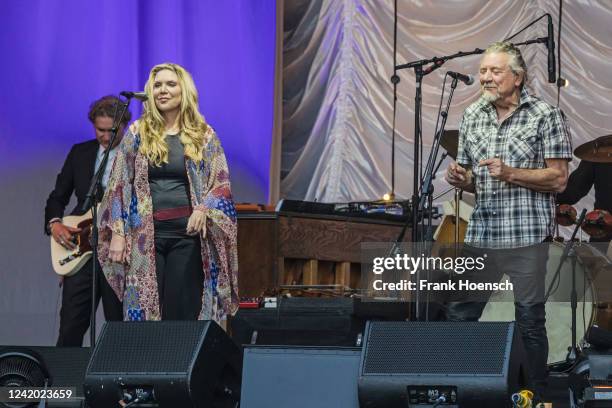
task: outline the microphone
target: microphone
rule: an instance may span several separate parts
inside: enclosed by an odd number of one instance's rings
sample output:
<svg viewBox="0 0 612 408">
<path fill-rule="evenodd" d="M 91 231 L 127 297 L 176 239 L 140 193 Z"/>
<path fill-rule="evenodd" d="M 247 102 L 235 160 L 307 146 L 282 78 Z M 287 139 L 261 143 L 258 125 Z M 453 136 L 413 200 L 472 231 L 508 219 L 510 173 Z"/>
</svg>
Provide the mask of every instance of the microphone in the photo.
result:
<svg viewBox="0 0 612 408">
<path fill-rule="evenodd" d="M 148 98 L 145 92 L 140 92 L 122 91 L 124 92 L 120 92 L 120 95 L 125 97 L 129 99 L 130 98 L 134 98 L 144 102 L 148 99 Z"/>
<path fill-rule="evenodd" d="M 547 45 L 548 51 L 548 83 L 556 83 L 556 71 L 555 50 L 554 33 L 552 19 L 551 15 L 547 13 L 548 27 Z"/>
<path fill-rule="evenodd" d="M 453 78 L 461 81 L 467 85 L 470 85 L 474 83 L 474 79 L 471 75 L 467 75 L 456 72 L 450 71 L 446 73 Z"/>
</svg>

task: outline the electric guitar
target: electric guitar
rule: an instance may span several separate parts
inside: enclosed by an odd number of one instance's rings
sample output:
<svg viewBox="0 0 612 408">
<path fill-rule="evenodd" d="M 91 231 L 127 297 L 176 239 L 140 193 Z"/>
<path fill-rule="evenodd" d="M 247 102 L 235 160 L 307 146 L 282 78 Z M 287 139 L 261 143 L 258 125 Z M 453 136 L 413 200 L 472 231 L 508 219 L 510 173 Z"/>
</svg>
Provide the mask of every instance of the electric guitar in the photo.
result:
<svg viewBox="0 0 612 408">
<path fill-rule="evenodd" d="M 90 239 L 92 224 L 92 218 L 91 211 L 79 216 L 65 216 L 62 220 L 62 224 L 72 227 L 81 229 L 82 231 L 73 235 L 73 241 L 77 246 L 73 249 L 67 249 L 55 241 L 52 236 L 50 240 L 51 248 L 51 258 L 54 271 L 61 276 L 70 276 L 76 274 L 92 256 L 92 248 Z"/>
</svg>

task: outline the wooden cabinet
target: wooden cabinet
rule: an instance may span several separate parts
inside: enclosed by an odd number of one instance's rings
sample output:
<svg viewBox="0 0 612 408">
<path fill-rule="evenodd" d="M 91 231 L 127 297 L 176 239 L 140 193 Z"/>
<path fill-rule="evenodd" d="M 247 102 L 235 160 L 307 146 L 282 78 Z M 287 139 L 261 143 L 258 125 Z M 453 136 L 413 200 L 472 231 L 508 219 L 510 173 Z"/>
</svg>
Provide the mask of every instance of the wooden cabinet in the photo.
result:
<svg viewBox="0 0 612 408">
<path fill-rule="evenodd" d="M 403 227 L 403 223 L 342 216 L 328 216 L 297 213 L 253 212 L 254 213 L 238 213 L 239 288 L 242 297 L 260 296 L 265 290 L 274 290 L 281 285 L 296 284 L 312 285 L 319 284 L 335 284 L 350 288 L 358 288 L 360 283 L 361 253 L 360 243 L 365 242 L 391 242 L 395 240 Z M 410 238 L 410 229 L 404 236 Z"/>
</svg>

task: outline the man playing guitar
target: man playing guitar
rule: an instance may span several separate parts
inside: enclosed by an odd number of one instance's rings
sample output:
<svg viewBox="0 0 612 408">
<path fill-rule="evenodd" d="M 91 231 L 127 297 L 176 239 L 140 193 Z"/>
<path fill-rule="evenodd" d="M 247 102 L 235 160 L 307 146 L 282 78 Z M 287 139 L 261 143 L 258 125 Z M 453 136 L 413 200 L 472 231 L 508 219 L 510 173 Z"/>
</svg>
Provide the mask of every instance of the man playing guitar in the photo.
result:
<svg viewBox="0 0 612 408">
<path fill-rule="evenodd" d="M 61 219 L 73 193 L 77 199 L 77 203 L 70 215 L 83 215 L 82 206 L 85 200 L 93 176 L 102 158 L 103 151 L 109 147 L 114 114 L 119 100 L 116 96 L 106 96 L 92 103 L 88 116 L 94 128 L 96 139 L 73 145 L 57 178 L 54 189 L 48 197 L 45 209 L 45 231 L 56 242 L 67 250 L 76 249 L 76 237 L 81 230 L 64 224 Z M 60 314 L 60 325 L 57 346 L 81 346 L 83 337 L 89 326 L 92 301 L 92 259 L 90 259 L 75 273 L 63 277 L 62 294 L 62 304 Z M 106 320 L 123 320 L 122 305 L 102 274 L 98 272 L 97 283 L 96 305 L 101 297 Z M 116 142 L 112 148 L 102 181 L 103 187 L 106 187 L 112 166 L 115 148 L 120 142 L 124 129 L 131 117 L 129 110 L 124 117 L 125 121 L 118 130 Z"/>
</svg>

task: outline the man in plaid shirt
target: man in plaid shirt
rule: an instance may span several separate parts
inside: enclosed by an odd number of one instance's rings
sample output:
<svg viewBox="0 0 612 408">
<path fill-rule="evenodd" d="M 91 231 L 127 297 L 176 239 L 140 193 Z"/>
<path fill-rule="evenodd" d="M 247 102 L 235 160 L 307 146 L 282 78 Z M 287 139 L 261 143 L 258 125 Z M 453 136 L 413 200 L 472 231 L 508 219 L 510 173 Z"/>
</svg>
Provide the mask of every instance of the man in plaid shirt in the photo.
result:
<svg viewBox="0 0 612 408">
<path fill-rule="evenodd" d="M 548 253 L 535 245 L 549 240 L 553 233 L 555 209 L 555 194 L 565 189 L 568 177 L 568 162 L 572 157 L 570 136 L 561 111 L 547 103 L 529 94 L 524 86 L 527 78 L 527 68 L 519 49 L 508 43 L 493 43 L 484 53 L 480 66 L 481 98 L 466 109 L 460 126 L 457 162 L 451 163 L 447 170 L 446 180 L 456 187 L 476 193 L 476 205 L 468 226 L 465 241 L 469 254 L 477 257 L 487 252 L 486 269 L 486 281 L 497 283 L 504 273 L 510 277 L 515 291 L 515 313 L 531 366 L 531 377 L 539 393 L 545 385 L 548 345 L 545 324 L 544 283 Z M 475 301 L 469 294 L 464 293 L 448 305 L 447 316 L 449 320 L 479 320 L 488 298 Z"/>
</svg>

